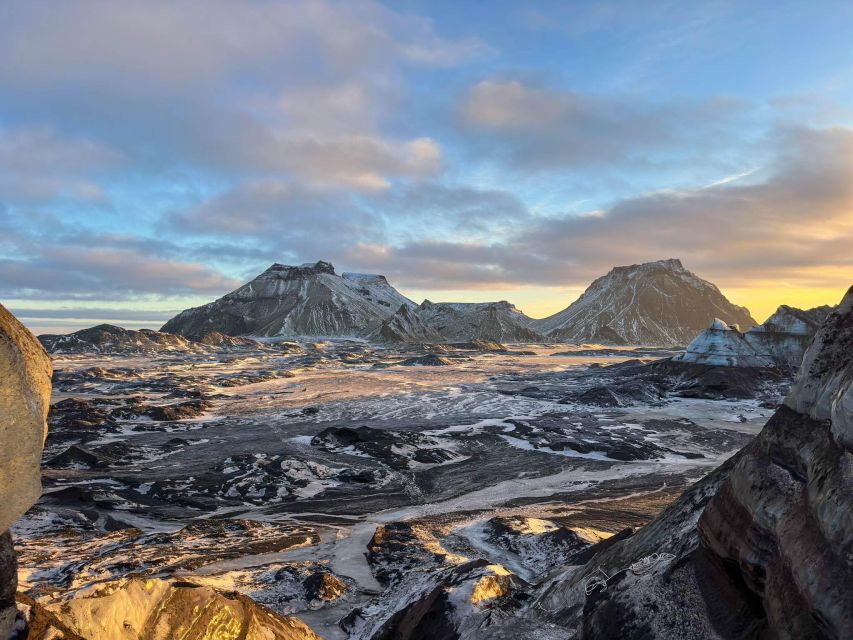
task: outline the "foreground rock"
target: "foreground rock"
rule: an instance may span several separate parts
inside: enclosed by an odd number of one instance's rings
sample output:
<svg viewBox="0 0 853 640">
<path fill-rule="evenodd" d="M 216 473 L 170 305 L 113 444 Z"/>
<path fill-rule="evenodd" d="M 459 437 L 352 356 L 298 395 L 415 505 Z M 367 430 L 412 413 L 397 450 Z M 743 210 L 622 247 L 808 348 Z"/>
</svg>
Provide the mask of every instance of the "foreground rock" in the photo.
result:
<svg viewBox="0 0 853 640">
<path fill-rule="evenodd" d="M 108 582 L 56 604 L 44 605 L 45 610 L 55 615 L 62 624 L 87 640 L 170 640 L 176 638 L 187 640 L 206 640 L 212 638 L 258 640 L 319 640 L 319 636 L 297 618 L 279 615 L 242 595 L 234 593 L 223 593 L 211 588 L 184 581 L 149 578 L 131 578 Z"/>
<path fill-rule="evenodd" d="M 164 325 L 161 330 L 196 339 L 212 331 L 228 335 L 291 336 L 366 336 L 373 332 L 402 305 L 415 305 L 391 286 L 384 276 L 348 273 L 337 275 L 331 263 L 320 262 L 298 266 L 274 264 L 249 283 L 209 304 L 183 311 Z"/>
<path fill-rule="evenodd" d="M 634 536 L 594 556 L 587 565 L 567 569 L 545 585 L 527 617 L 573 630 L 578 638 L 715 638 L 846 638 L 853 623 L 853 561 L 849 552 L 853 546 L 853 447 L 853 393 L 853 287 L 835 312 L 829 316 L 807 352 L 797 381 L 782 406 L 750 445 L 690 490 Z"/>
<path fill-rule="evenodd" d="M 695 338 L 683 353 L 673 358 L 673 361 L 714 366 L 761 368 L 776 367 L 782 369 L 796 370 L 800 364 L 806 349 L 817 331 L 833 308 L 826 306 L 811 309 L 806 311 L 783 305 L 763 324 L 742 334 L 738 325 L 729 325 L 716 318 L 709 328 Z"/>
<path fill-rule="evenodd" d="M 542 320 L 533 321 L 531 328 L 559 341 L 671 346 L 686 345 L 716 317 L 728 324 L 737 324 L 746 329 L 757 324 L 746 309 L 730 303 L 716 286 L 684 268 L 680 260 L 671 259 L 637 265 L 614 268 L 606 275 L 594 281 L 578 299 L 563 311 Z"/>
<path fill-rule="evenodd" d="M 15 595 L 17 583 L 15 555 L 8 529 L 38 498 L 41 492 L 40 473 L 41 452 L 46 434 L 46 418 L 49 407 L 52 367 L 49 358 L 40 343 L 13 315 L 0 304 L 0 637 L 9 637 L 16 618 Z"/>
</svg>

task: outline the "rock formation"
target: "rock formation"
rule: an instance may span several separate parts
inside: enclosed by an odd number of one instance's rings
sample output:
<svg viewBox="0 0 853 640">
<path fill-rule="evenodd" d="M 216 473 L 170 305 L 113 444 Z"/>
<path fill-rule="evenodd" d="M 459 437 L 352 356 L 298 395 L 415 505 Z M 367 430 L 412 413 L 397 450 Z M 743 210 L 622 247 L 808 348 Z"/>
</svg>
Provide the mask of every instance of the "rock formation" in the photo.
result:
<svg viewBox="0 0 853 640">
<path fill-rule="evenodd" d="M 827 318 L 805 355 L 797 380 L 782 406 L 748 446 L 696 485 L 635 535 L 596 554 L 586 565 L 565 568 L 561 574 L 543 584 L 527 618 L 536 621 L 531 635 L 516 634 L 516 638 L 533 637 L 540 625 L 555 624 L 576 632 L 575 638 L 677 638 L 845 638 L 853 625 L 853 447 L 853 287 L 836 310 Z"/>
<path fill-rule="evenodd" d="M 261 640 L 320 640 L 318 636 L 306 625 L 295 617 L 279 615 L 243 595 L 235 593 L 225 594 L 209 587 L 179 580 L 135 577 L 105 582 L 72 598 L 44 606 L 46 612 L 54 615 L 61 623 L 86 640 L 171 640 L 177 638 L 184 640 L 232 639 Z"/>
<path fill-rule="evenodd" d="M 717 317 L 727 324 L 737 324 L 745 330 L 757 324 L 745 308 L 731 304 L 715 285 L 700 278 L 683 267 L 679 259 L 669 259 L 637 265 L 616 267 L 606 275 L 594 281 L 580 297 L 563 311 L 544 319 L 532 322 L 531 328 L 556 340 L 581 343 L 626 344 L 673 346 L 686 345 Z"/>
<path fill-rule="evenodd" d="M 806 349 L 820 326 L 833 308 L 826 306 L 811 309 L 806 311 L 783 305 L 764 323 L 744 333 L 735 325 L 729 325 L 719 319 L 714 320 L 711 326 L 691 341 L 684 353 L 674 357 L 672 361 L 726 367 L 775 367 L 794 370 L 799 367 Z"/>
<path fill-rule="evenodd" d="M 192 338 L 198 338 L 213 331 L 229 335 L 291 336 L 365 336 L 375 331 L 403 305 L 415 305 L 391 286 L 383 276 L 351 273 L 337 275 L 331 263 L 321 261 L 316 263 L 293 266 L 274 264 L 250 282 L 209 304 L 186 310 L 167 322 L 160 330 Z"/>
<path fill-rule="evenodd" d="M 0 304 L 0 638 L 9 637 L 16 618 L 15 595 L 17 582 L 15 556 L 8 528 L 16 520 L 37 500 L 41 492 L 40 472 L 41 454 L 46 432 L 46 420 L 50 399 L 52 365 L 41 343 L 9 312 Z"/>
</svg>

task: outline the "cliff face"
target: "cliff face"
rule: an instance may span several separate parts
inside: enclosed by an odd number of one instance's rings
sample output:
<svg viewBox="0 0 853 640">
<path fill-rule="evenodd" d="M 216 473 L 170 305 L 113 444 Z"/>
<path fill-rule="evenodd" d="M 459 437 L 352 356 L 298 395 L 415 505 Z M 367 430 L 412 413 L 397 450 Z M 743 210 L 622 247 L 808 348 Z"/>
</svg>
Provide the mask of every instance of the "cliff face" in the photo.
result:
<svg viewBox="0 0 853 640">
<path fill-rule="evenodd" d="M 0 304 L 0 637 L 5 638 L 11 634 L 16 614 L 14 597 L 17 583 L 15 556 L 11 538 L 7 530 L 38 498 L 41 492 L 40 473 L 41 454 L 46 432 L 46 418 L 49 407 L 52 369 L 50 360 L 41 343 L 9 312 Z"/>
<path fill-rule="evenodd" d="M 805 355 L 799 376 L 783 405 L 748 446 L 696 485 L 635 535 L 600 552 L 586 565 L 569 568 L 543 585 L 529 617 L 575 630 L 577 638 L 619 637 L 624 638 L 846 638 L 853 624 L 853 471 L 853 287 L 839 306 L 825 321 Z M 649 570 L 633 571 L 632 564 L 655 553 L 672 553 Z M 603 571 L 613 579 L 586 596 L 584 586 Z"/>
<path fill-rule="evenodd" d="M 838 308 L 827 320 L 804 356 L 801 374 L 781 408 L 763 430 L 753 447 L 745 454 L 718 495 L 709 504 L 698 523 L 703 547 L 735 577 L 759 602 L 768 628 L 781 638 L 846 637 L 853 623 L 853 496 L 853 333 L 853 287 Z"/>
</svg>

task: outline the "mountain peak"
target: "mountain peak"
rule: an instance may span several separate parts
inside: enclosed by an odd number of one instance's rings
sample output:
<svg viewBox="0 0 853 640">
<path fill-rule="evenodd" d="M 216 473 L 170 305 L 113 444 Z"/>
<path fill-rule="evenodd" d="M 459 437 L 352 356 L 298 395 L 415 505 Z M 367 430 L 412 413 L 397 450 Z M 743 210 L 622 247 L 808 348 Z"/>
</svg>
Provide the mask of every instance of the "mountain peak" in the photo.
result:
<svg viewBox="0 0 853 640">
<path fill-rule="evenodd" d="M 333 265 L 329 262 L 320 260 L 314 263 L 304 263 L 297 266 L 278 263 L 274 263 L 261 274 L 261 276 L 274 276 L 288 278 L 303 277 L 325 273 L 331 275 L 335 275 L 335 270 Z"/>
<path fill-rule="evenodd" d="M 747 329 L 757 324 L 747 310 L 728 301 L 715 285 L 697 276 L 685 268 L 679 258 L 670 258 L 652 262 L 616 267 L 594 281 L 580 297 L 564 310 L 550 317 L 534 322 L 532 327 L 555 339 L 578 342 L 605 342 L 619 344 L 637 344 L 675 346 L 687 344 L 716 318 L 726 325 L 739 325 Z"/>
</svg>

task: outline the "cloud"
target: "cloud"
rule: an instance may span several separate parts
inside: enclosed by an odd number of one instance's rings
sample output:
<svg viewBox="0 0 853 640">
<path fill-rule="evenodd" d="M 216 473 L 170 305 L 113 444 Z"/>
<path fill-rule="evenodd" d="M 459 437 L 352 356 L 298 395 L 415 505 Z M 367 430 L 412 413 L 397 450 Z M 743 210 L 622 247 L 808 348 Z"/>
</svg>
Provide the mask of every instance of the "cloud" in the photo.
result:
<svg viewBox="0 0 853 640">
<path fill-rule="evenodd" d="M 730 181 L 708 187 L 652 193 L 622 200 L 603 210 L 545 218 L 531 216 L 521 230 L 490 242 L 429 242 L 419 239 L 398 245 L 366 245 L 355 248 L 347 257 L 364 268 L 379 267 L 396 276 L 401 285 L 434 288 L 476 288 L 529 285 L 584 286 L 614 266 L 673 257 L 682 258 L 687 267 L 723 285 L 734 287 L 767 286 L 848 287 L 853 269 L 853 129 L 838 127 L 823 129 L 794 128 L 775 132 L 776 159 L 762 180 L 749 183 Z"/>
<path fill-rule="evenodd" d="M 0 293 L 9 297 L 32 297 L 35 292 L 59 299 L 101 299 L 107 298 L 123 299 L 140 294 L 175 295 L 196 293 L 221 294 L 240 285 L 239 281 L 225 277 L 204 265 L 150 257 L 139 252 L 104 249 L 88 250 L 50 247 L 44 254 L 24 259 L 0 259 Z"/>
<path fill-rule="evenodd" d="M 8 129 L 0 128 L 0 201 L 35 201 L 46 200 L 62 196 L 75 200 L 98 201 L 104 200 L 106 196 L 95 181 L 96 177 L 104 171 L 121 166 L 121 154 L 90 139 L 65 137 L 48 127 L 21 127 Z"/>
<path fill-rule="evenodd" d="M 158 174 L 177 168 L 217 172 L 227 177 L 287 176 L 318 185 L 370 190 L 386 188 L 390 179 L 427 176 L 440 168 L 441 150 L 436 139 L 404 132 L 391 136 L 383 130 L 385 118 L 395 117 L 404 67 L 452 65 L 481 54 L 486 47 L 474 39 L 449 40 L 437 34 L 431 21 L 395 11 L 373 1 L 337 2 L 318 0 L 232 3 L 225 0 L 175 2 L 155 0 L 140 2 L 91 2 L 82 4 L 10 2 L 4 8 L 7 18 L 0 21 L 0 99 L 9 122 L 51 121 L 62 130 L 94 138 L 125 153 L 137 171 Z"/>
<path fill-rule="evenodd" d="M 583 167 L 610 164 L 623 169 L 656 163 L 674 163 L 673 155 L 678 159 L 721 144 L 734 136 L 729 125 L 744 113 L 744 105 L 732 99 L 720 98 L 693 103 L 656 104 L 638 101 L 630 97 L 608 98 L 530 85 L 518 80 L 483 80 L 469 89 L 460 101 L 459 112 L 464 128 L 478 135 L 479 155 L 498 158 L 518 170 L 535 171 Z"/>
</svg>

